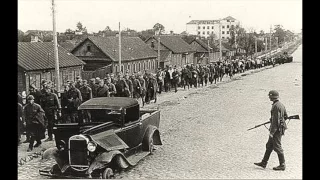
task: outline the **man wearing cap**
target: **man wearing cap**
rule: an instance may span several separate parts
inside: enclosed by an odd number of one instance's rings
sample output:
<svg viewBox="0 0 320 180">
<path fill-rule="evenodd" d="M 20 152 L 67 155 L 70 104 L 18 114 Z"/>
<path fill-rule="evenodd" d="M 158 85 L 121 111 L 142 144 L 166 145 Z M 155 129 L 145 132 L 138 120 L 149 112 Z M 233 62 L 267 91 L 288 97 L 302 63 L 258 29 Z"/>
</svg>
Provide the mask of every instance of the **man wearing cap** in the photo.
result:
<svg viewBox="0 0 320 180">
<path fill-rule="evenodd" d="M 78 122 L 79 115 L 78 108 L 82 102 L 82 98 L 80 90 L 75 87 L 75 84 L 72 80 L 69 84 L 69 90 L 67 92 L 68 103 L 67 107 L 69 112 L 70 113 L 68 117 L 69 117 L 72 123 L 74 123 Z"/>
<path fill-rule="evenodd" d="M 129 89 L 128 85 L 123 77 L 123 74 L 120 72 L 118 76 L 118 79 L 115 85 L 117 92 L 116 96 L 119 97 L 129 97 L 130 95 Z"/>
<path fill-rule="evenodd" d="M 156 92 L 157 88 L 157 82 L 156 80 L 151 73 L 147 73 L 146 90 L 146 94 L 145 101 L 146 103 L 150 103 L 150 100 L 155 100 L 155 104 L 157 100 Z"/>
<path fill-rule="evenodd" d="M 115 86 L 112 82 L 111 84 L 111 77 L 109 76 L 110 77 L 106 77 L 105 83 L 108 88 L 109 93 L 110 97 L 115 97 L 115 96 L 117 93 Z"/>
<path fill-rule="evenodd" d="M 176 93 L 177 91 L 177 86 L 179 81 L 179 77 L 180 75 L 177 68 L 175 67 L 177 66 L 174 66 L 174 70 L 172 74 L 172 85 L 175 90 Z"/>
<path fill-rule="evenodd" d="M 141 87 L 140 90 L 141 88 L 140 93 L 141 91 L 140 96 L 142 100 L 142 106 L 144 106 L 145 102 L 146 88 L 146 84 L 145 79 L 144 79 L 142 74 L 140 73 L 138 73 L 138 79 L 140 83 L 141 86 L 139 87 Z"/>
<path fill-rule="evenodd" d="M 104 84 L 104 81 L 99 79 L 98 81 L 99 85 L 99 87 L 97 89 L 97 97 L 110 97 L 109 91 L 107 86 L 108 85 Z"/>
<path fill-rule="evenodd" d="M 48 138 L 46 141 L 52 141 L 53 139 L 53 133 L 52 133 L 54 122 L 55 124 L 55 120 L 57 120 L 57 113 L 59 113 L 60 118 L 61 116 L 61 110 L 60 112 L 61 107 L 57 95 L 51 92 L 51 90 L 48 86 L 44 89 L 46 90 L 44 94 L 43 93 L 40 100 L 40 104 L 44 111 L 47 119 Z"/>
<path fill-rule="evenodd" d="M 156 76 L 157 76 L 157 82 L 159 89 L 158 87 L 159 90 L 158 91 L 160 95 L 162 91 L 162 87 L 164 83 L 164 78 L 165 74 L 164 73 L 159 66 Z"/>
<path fill-rule="evenodd" d="M 82 85 L 82 83 L 81 85 L 82 81 L 80 77 L 81 76 L 77 76 L 76 78 L 76 82 L 75 87 L 78 89 L 80 89 Z"/>
<path fill-rule="evenodd" d="M 35 88 L 37 87 L 33 84 L 29 86 L 29 95 L 33 95 L 35 99 L 35 101 L 34 99 L 35 103 L 40 104 L 40 99 L 42 95 L 41 91 L 39 89 Z"/>
<path fill-rule="evenodd" d="M 136 75 L 132 74 L 131 76 L 132 86 L 133 84 L 133 89 L 132 94 L 133 98 L 137 98 L 136 99 L 140 98 L 141 90 L 141 86 L 140 82 L 136 77 Z"/>
<path fill-rule="evenodd" d="M 279 94 L 276 90 L 271 90 L 268 95 L 271 102 L 272 101 L 273 102 L 271 110 L 271 115 L 270 122 L 271 122 L 269 130 L 269 137 L 268 141 L 266 145 L 266 150 L 263 158 L 261 162 L 257 163 L 253 163 L 256 165 L 265 168 L 269 159 L 270 156 L 273 150 L 277 153 L 280 165 L 276 167 L 273 168 L 273 170 L 285 170 L 286 166 L 285 165 L 285 160 L 283 150 L 281 146 L 281 138 L 284 134 L 284 133 L 287 128 L 285 121 L 286 118 L 288 117 L 287 114 L 285 106 L 279 101 Z"/>
<path fill-rule="evenodd" d="M 92 89 L 88 86 L 87 81 L 88 80 L 82 80 L 82 85 L 79 90 L 80 90 L 82 98 L 82 102 L 84 102 L 92 98 Z"/>
<path fill-rule="evenodd" d="M 128 91 L 129 89 L 128 94 L 129 92 L 129 97 L 133 97 L 133 84 L 129 77 L 130 77 L 129 74 L 130 73 L 126 73 L 124 78 L 129 88 Z"/>
<path fill-rule="evenodd" d="M 30 138 L 29 147 L 27 151 L 29 152 L 33 150 L 33 147 L 37 147 L 41 145 L 41 139 L 45 139 L 45 126 L 46 128 L 44 116 L 45 118 L 45 113 L 43 109 L 42 109 L 40 105 L 34 102 L 34 98 L 31 94 L 27 97 L 28 103 L 24 108 L 25 121 L 27 126 L 28 126 L 30 134 Z M 34 141 L 37 141 L 36 145 L 34 145 Z"/>
<path fill-rule="evenodd" d="M 97 89 L 99 85 L 98 86 L 95 82 L 95 78 L 91 78 L 90 80 L 89 87 L 91 88 L 92 92 L 92 96 L 93 98 L 97 96 Z"/>
</svg>

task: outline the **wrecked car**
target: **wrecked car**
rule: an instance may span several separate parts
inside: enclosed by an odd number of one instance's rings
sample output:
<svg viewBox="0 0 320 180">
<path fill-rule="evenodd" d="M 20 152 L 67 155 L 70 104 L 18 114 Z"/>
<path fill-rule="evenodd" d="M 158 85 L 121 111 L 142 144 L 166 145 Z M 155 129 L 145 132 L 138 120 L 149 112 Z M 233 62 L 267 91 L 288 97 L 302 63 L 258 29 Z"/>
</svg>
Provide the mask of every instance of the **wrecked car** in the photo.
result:
<svg viewBox="0 0 320 180">
<path fill-rule="evenodd" d="M 77 108 L 89 117 L 85 120 L 81 120 L 77 123 L 56 124 L 53 129 L 56 146 L 46 150 L 43 154 L 42 161 L 51 159 L 55 159 L 56 164 L 51 167 L 39 170 L 40 174 L 45 176 L 66 177 L 100 178 L 107 179 L 114 177 L 114 172 L 123 169 L 136 165 L 140 160 L 154 151 L 154 145 L 162 145 L 159 129 L 160 117 L 160 111 L 157 109 L 140 109 L 138 101 L 132 98 L 120 97 L 101 97 L 91 99 L 83 103 Z"/>
</svg>

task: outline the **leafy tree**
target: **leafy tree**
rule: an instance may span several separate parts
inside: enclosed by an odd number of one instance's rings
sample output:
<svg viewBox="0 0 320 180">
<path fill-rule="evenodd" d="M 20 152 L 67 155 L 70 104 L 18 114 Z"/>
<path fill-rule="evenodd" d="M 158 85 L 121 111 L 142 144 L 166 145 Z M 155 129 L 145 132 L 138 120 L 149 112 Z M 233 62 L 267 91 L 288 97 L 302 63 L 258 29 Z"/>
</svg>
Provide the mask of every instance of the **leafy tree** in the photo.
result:
<svg viewBox="0 0 320 180">
<path fill-rule="evenodd" d="M 285 30 L 284 30 L 282 25 L 275 25 L 274 29 L 275 33 L 274 31 L 273 36 L 278 37 L 278 41 L 280 45 L 281 44 L 285 41 L 286 35 L 286 34 Z"/>
<path fill-rule="evenodd" d="M 87 34 L 87 30 L 85 26 L 84 28 L 81 22 L 78 22 L 76 26 L 78 31 L 82 32 L 83 34 Z"/>
<path fill-rule="evenodd" d="M 153 29 L 146 29 L 148 30 L 144 30 L 140 32 L 138 32 L 138 37 L 139 37 L 144 41 L 149 38 L 155 35 L 155 30 Z"/>
<path fill-rule="evenodd" d="M 158 23 L 157 23 L 153 26 L 153 30 L 158 33 L 161 34 L 163 34 L 165 30 L 165 28 L 162 24 Z"/>
<path fill-rule="evenodd" d="M 24 36 L 24 32 L 18 29 L 18 42 L 23 42 Z"/>
</svg>

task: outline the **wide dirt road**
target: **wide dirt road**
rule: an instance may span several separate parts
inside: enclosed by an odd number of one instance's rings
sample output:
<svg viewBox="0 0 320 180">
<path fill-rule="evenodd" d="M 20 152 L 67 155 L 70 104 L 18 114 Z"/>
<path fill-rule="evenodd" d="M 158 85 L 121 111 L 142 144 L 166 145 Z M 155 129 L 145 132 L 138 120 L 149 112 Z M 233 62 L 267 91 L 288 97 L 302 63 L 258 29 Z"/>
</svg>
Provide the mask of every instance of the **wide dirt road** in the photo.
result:
<svg viewBox="0 0 320 180">
<path fill-rule="evenodd" d="M 156 147 L 154 154 L 145 158 L 134 167 L 116 174 L 116 178 L 142 179 L 146 178 L 151 179 L 204 179 L 227 178 L 238 179 L 244 178 L 263 179 L 302 179 L 302 51 L 301 45 L 294 54 L 294 62 L 274 67 L 263 71 L 238 78 L 233 81 L 216 86 L 212 84 L 210 87 L 193 89 L 166 94 L 173 101 L 159 100 L 161 115 L 160 129 L 163 145 Z M 269 120 L 272 101 L 270 102 L 267 95 L 272 88 L 280 92 L 280 99 L 286 107 L 289 115 L 300 114 L 301 121 L 291 120 L 282 142 L 286 160 L 287 169 L 283 172 L 272 171 L 272 167 L 279 165 L 276 153 L 272 152 L 267 169 L 262 169 L 252 164 L 261 161 L 265 150 L 265 145 L 268 139 L 268 131 L 263 126 L 250 131 L 246 129 Z M 38 175 L 38 168 L 49 164 L 41 164 L 35 160 L 18 168 L 19 178 L 45 178 Z M 148 106 L 155 106 L 155 103 Z"/>
<path fill-rule="evenodd" d="M 278 172 L 271 169 L 279 164 L 277 154 L 273 151 L 266 169 L 258 168 L 252 163 L 260 162 L 264 154 L 266 143 L 268 139 L 268 131 L 264 126 L 250 131 L 246 129 L 269 120 L 272 102 L 268 98 L 267 93 L 272 89 L 278 90 L 280 94 L 280 99 L 286 107 L 289 115 L 299 114 L 302 121 L 302 49 L 301 45 L 294 54 L 294 63 L 285 64 L 250 75 L 245 76 L 238 80 L 210 88 L 199 89 L 197 94 L 191 94 L 177 105 L 162 107 L 161 126 L 163 145 L 158 147 L 154 155 L 148 157 L 130 170 L 120 174 L 117 178 L 171 178 L 196 179 L 203 178 L 207 179 L 222 178 L 287 179 L 291 178 L 302 179 L 302 125 L 301 121 L 291 120 L 282 141 L 286 160 L 287 168 L 285 172 Z"/>
</svg>

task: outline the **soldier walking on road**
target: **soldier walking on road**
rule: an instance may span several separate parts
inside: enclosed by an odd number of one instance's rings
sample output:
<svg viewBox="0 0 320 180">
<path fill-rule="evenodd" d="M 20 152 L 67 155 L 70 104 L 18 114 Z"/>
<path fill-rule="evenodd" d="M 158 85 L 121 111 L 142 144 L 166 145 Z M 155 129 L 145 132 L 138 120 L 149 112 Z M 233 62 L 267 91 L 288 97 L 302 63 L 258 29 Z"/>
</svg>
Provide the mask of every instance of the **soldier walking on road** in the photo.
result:
<svg viewBox="0 0 320 180">
<path fill-rule="evenodd" d="M 82 85 L 79 90 L 80 90 L 82 98 L 82 102 L 84 102 L 92 98 L 92 89 L 88 86 L 87 81 L 88 80 L 82 80 Z"/>
<path fill-rule="evenodd" d="M 110 97 L 109 90 L 107 89 L 109 89 L 107 85 L 103 83 L 105 82 L 104 81 L 99 79 L 98 81 L 99 85 L 99 87 L 97 89 L 97 97 Z"/>
<path fill-rule="evenodd" d="M 91 78 L 93 79 L 90 79 L 89 87 L 91 88 L 92 92 L 92 96 L 93 98 L 97 96 L 97 90 L 98 86 L 99 85 L 95 84 L 95 78 Z"/>
<path fill-rule="evenodd" d="M 45 119 L 45 113 L 44 111 L 39 104 L 35 103 L 34 102 L 34 97 L 31 95 L 29 95 L 27 99 L 28 100 L 28 104 L 24 107 L 25 120 L 30 132 L 30 138 L 29 147 L 27 151 L 28 152 L 29 152 L 33 150 L 33 147 L 37 147 L 41 145 L 41 139 L 44 139 L 45 137 L 45 122 L 44 117 Z M 36 145 L 33 145 L 35 140 L 37 141 Z"/>
<path fill-rule="evenodd" d="M 128 72 L 127 74 L 126 72 L 124 79 L 127 84 L 129 89 L 128 88 L 129 97 L 133 97 L 133 84 L 129 77 L 130 77 Z"/>
<path fill-rule="evenodd" d="M 53 135 L 52 131 L 53 129 L 53 125 L 56 119 L 57 119 L 56 117 L 58 116 L 57 112 L 59 111 L 59 116 L 61 117 L 61 113 L 60 110 L 61 108 L 57 95 L 51 92 L 51 90 L 48 86 L 44 89 L 46 90 L 44 94 L 42 96 L 40 100 L 40 104 L 44 111 L 45 111 L 45 115 L 47 119 L 48 138 L 46 141 L 52 141 L 53 139 L 52 135 Z"/>
<path fill-rule="evenodd" d="M 109 93 L 110 97 L 115 97 L 115 96 L 117 93 L 115 85 L 112 83 L 111 82 L 111 78 L 109 75 L 109 78 L 108 76 L 105 82 L 105 83 L 108 88 Z"/>
<path fill-rule="evenodd" d="M 285 165 L 285 160 L 283 150 L 281 146 L 281 138 L 284 134 L 284 133 L 287 128 L 285 121 L 285 120 L 288 116 L 284 105 L 278 100 L 279 96 L 278 92 L 274 90 L 271 90 L 268 95 L 269 95 L 269 100 L 273 102 L 271 110 L 271 115 L 270 122 L 271 122 L 269 130 L 270 132 L 268 141 L 266 145 L 266 150 L 263 158 L 261 162 L 257 163 L 253 163 L 256 165 L 265 168 L 269 159 L 270 156 L 273 150 L 278 154 L 278 157 L 280 165 L 276 167 L 272 168 L 275 170 L 285 170 L 286 166 Z"/>
<path fill-rule="evenodd" d="M 118 79 L 115 85 L 116 89 L 117 92 L 116 97 L 130 97 L 129 87 L 127 83 L 123 77 L 123 75 L 121 71 L 118 76 Z"/>
</svg>

